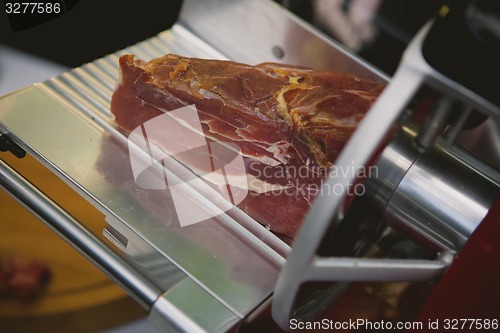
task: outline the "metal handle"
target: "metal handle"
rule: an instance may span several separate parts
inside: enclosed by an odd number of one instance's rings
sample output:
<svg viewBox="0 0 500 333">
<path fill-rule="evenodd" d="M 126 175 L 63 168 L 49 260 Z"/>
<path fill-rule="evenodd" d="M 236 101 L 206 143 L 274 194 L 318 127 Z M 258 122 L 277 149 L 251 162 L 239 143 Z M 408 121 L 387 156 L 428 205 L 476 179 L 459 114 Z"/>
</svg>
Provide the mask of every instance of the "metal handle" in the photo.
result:
<svg viewBox="0 0 500 333">
<path fill-rule="evenodd" d="M 407 265 L 403 262 L 384 261 L 377 263 L 375 272 L 371 260 L 350 258 L 346 260 L 339 258 L 323 259 L 318 257 L 316 253 L 325 234 L 330 226 L 336 227 L 341 223 L 346 213 L 346 203 L 348 195 L 358 179 L 357 175 L 362 172 L 393 133 L 394 126 L 404 113 L 408 104 L 423 85 L 441 91 L 495 119 L 499 119 L 500 109 L 492 103 L 436 71 L 427 63 L 421 52 L 423 42 L 432 25 L 432 21 L 423 27 L 405 51 L 402 61 L 389 86 L 384 90 L 342 151 L 335 163 L 335 169 L 344 171 L 348 170 L 353 172 L 332 172 L 333 177 L 328 176 L 324 185 L 326 190 L 316 198 L 296 238 L 286 264 L 279 277 L 275 290 L 272 310 L 274 319 L 283 329 L 287 329 L 293 313 L 293 307 L 299 287 L 305 282 L 314 280 L 331 281 L 338 278 L 347 280 L 372 279 L 373 275 L 361 277 L 351 273 L 367 271 L 386 281 L 423 279 L 434 278 L 444 271 L 451 261 L 452 253 L 446 253 L 434 263 L 430 261 L 406 261 L 410 265 L 414 265 L 411 269 L 424 273 L 414 277 L 407 276 Z M 421 139 L 425 146 L 429 146 L 435 137 L 433 130 L 427 133 L 423 132 Z M 340 194 L 329 193 L 328 188 L 341 188 L 345 190 Z M 346 274 L 339 272 L 339 267 L 345 267 Z M 358 269 L 361 264 L 364 268 Z"/>
<path fill-rule="evenodd" d="M 315 265 L 318 260 L 316 253 L 322 240 L 330 225 L 338 226 L 345 214 L 345 200 L 356 182 L 358 172 L 367 165 L 374 152 L 376 152 L 403 110 L 392 106 L 397 105 L 404 106 L 406 101 L 412 97 L 420 85 L 419 81 L 413 80 L 412 73 L 407 71 L 400 71 L 393 79 L 397 87 L 405 87 L 403 91 L 387 88 L 381 95 L 342 151 L 335 163 L 335 167 L 339 170 L 353 170 L 342 174 L 329 177 L 324 186 L 345 189 L 340 195 L 326 191 L 316 198 L 311 209 L 308 213 L 294 243 L 286 264 L 279 277 L 275 290 L 272 311 L 274 320 L 284 329 L 289 329 L 289 324 L 292 316 L 295 299 L 300 287 L 304 282 L 312 280 L 313 275 L 318 276 L 314 280 L 318 279 L 331 281 L 337 270 L 336 260 L 331 260 L 327 262 L 320 268 Z M 384 280 L 401 280 L 402 276 L 398 275 L 399 269 L 396 264 L 396 270 L 387 270 L 393 275 L 391 279 L 387 276 Z M 430 275 L 442 271 L 442 264 L 430 269 Z"/>
<path fill-rule="evenodd" d="M 6 163 L 0 159 L 0 185 L 8 193 L 74 248 L 83 255 L 120 286 L 139 304 L 145 309 L 149 311 L 160 296 L 162 291 L 143 276 L 132 266 L 122 258 L 120 254 L 102 241 L 72 216 Z"/>
<path fill-rule="evenodd" d="M 327 190 L 315 199 L 312 207 L 308 213 L 294 243 L 286 264 L 279 277 L 275 290 L 272 311 L 274 320 L 284 329 L 289 329 L 289 324 L 293 314 L 293 309 L 300 286 L 305 282 L 313 280 L 333 281 L 332 278 L 339 277 L 338 268 L 339 264 L 344 264 L 343 259 L 335 258 L 328 260 L 321 260 L 316 254 L 324 235 L 330 226 L 337 227 L 345 215 L 346 201 L 357 180 L 357 174 L 365 168 L 388 137 L 406 107 L 408 102 L 415 94 L 425 80 L 425 75 L 419 75 L 414 66 L 426 66 L 422 58 L 411 59 L 412 65 L 399 68 L 388 87 L 384 90 L 340 154 L 335 163 L 337 170 L 348 170 L 353 172 L 340 172 L 335 175 L 335 168 L 332 172 L 333 176 L 328 176 L 324 186 L 328 188 L 341 188 L 345 190 L 340 194 L 331 193 Z M 404 262 L 396 261 L 386 261 L 381 263 L 380 269 L 385 281 L 395 281 L 408 280 L 407 267 Z M 417 280 L 424 280 L 434 278 L 444 271 L 449 262 L 440 258 L 437 262 L 425 261 L 418 262 L 412 261 L 407 264 L 418 266 L 424 274 L 418 274 Z M 361 263 L 368 268 L 373 264 L 370 260 L 349 258 L 348 262 L 351 267 L 357 267 Z M 419 47 L 418 42 L 413 42 L 407 50 L 405 55 L 418 53 Z M 420 39 L 426 34 L 432 23 L 430 23 L 419 32 Z M 350 274 L 351 279 L 357 277 Z M 366 279 L 372 279 L 369 275 Z"/>
</svg>

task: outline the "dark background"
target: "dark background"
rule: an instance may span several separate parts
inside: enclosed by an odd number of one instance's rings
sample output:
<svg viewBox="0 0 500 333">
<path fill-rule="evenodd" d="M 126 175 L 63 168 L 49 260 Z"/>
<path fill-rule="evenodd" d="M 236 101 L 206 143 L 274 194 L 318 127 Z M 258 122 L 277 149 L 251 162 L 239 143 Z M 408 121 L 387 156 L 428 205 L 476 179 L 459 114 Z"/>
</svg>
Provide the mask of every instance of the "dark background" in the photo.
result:
<svg viewBox="0 0 500 333">
<path fill-rule="evenodd" d="M 366 45 L 356 52 L 358 56 L 365 59 L 386 73 L 392 75 L 399 64 L 402 54 L 406 47 L 413 37 L 431 18 L 435 17 L 440 7 L 447 0 L 382 0 L 375 17 L 373 23 L 378 32 L 374 41 Z M 313 23 L 314 20 L 311 0 L 273 0 L 283 5 L 308 22 Z M 352 3 L 352 0 L 343 0 L 343 10 L 348 11 Z M 330 36 L 335 39 L 334 35 Z"/>
<path fill-rule="evenodd" d="M 13 32 L 4 9 L 4 3 L 10 0 L 0 0 L 0 44 L 5 44 L 51 60 L 69 67 L 75 67 L 119 50 L 155 35 L 171 27 L 177 20 L 183 0 L 64 0 L 76 5 L 63 15 L 45 23 L 17 32 Z M 379 31 L 377 39 L 357 54 L 388 74 L 393 74 L 398 64 L 402 53 L 411 38 L 429 18 L 433 16 L 440 2 L 435 0 L 384 0 L 374 23 Z M 273 0 L 283 5 L 307 21 L 311 21 L 311 0 Z M 349 8 L 350 0 L 345 0 L 345 7 Z"/>
<path fill-rule="evenodd" d="M 0 15 L 0 43 L 14 47 L 70 67 L 75 67 L 126 47 L 143 40 L 171 27 L 178 17 L 182 0 L 79 0 L 77 4 L 63 15 L 49 21 L 22 31 L 13 32 L 3 6 L 6 1 L 0 1 L 1 8 Z"/>
</svg>

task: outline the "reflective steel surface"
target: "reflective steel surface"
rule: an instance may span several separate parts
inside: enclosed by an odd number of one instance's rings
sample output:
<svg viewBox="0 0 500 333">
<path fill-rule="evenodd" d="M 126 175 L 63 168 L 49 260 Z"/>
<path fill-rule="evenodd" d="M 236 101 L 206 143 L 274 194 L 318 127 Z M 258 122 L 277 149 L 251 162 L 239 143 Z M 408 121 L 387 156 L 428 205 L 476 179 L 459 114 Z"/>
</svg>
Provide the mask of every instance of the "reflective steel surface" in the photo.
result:
<svg viewBox="0 0 500 333">
<path fill-rule="evenodd" d="M 415 133 L 405 128 L 406 134 L 401 135 L 386 148 L 379 159 L 379 176 L 373 185 L 374 196 L 382 207 L 384 220 L 392 227 L 400 231 L 431 251 L 439 252 L 445 250 L 459 251 L 482 220 L 500 193 L 500 187 L 489 175 L 481 172 L 479 166 L 475 167 L 470 155 L 466 163 L 459 158 L 466 152 L 458 153 L 458 146 L 451 150 L 439 145 L 429 152 L 420 154 L 413 143 Z M 399 169 L 403 165 L 405 169 Z"/>
</svg>

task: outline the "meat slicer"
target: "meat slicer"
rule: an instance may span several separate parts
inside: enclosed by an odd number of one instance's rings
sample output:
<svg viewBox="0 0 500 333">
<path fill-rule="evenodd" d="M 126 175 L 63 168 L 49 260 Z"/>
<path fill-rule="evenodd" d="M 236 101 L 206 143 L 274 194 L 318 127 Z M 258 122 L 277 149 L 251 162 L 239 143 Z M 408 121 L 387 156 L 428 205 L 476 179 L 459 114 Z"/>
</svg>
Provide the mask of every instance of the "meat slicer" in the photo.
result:
<svg viewBox="0 0 500 333">
<path fill-rule="evenodd" d="M 452 318 L 468 313 L 487 318 L 500 313 L 498 284 L 493 282 L 500 276 L 500 210 L 499 135 L 500 113 L 497 93 L 487 84 L 475 84 L 488 63 L 498 73 L 494 55 L 487 44 L 499 42 L 498 11 L 490 15 L 479 4 L 460 3 L 427 24 L 411 42 L 394 77 L 390 78 L 332 41 L 292 14 L 270 1 L 230 0 L 209 1 L 185 0 L 177 24 L 152 38 L 72 70 L 50 80 L 21 89 L 0 99 L 0 148 L 21 158 L 27 153 L 51 170 L 103 213 L 107 224 L 102 233 L 115 247 L 109 246 L 6 163 L 0 159 L 0 185 L 51 228 L 107 274 L 149 312 L 149 319 L 161 331 L 198 332 L 222 332 L 234 330 L 256 316 L 271 302 L 273 318 L 282 329 L 289 331 L 291 319 L 311 320 L 342 293 L 343 286 L 355 281 L 440 281 L 418 318 L 438 316 Z M 115 127 L 108 106 L 118 75 L 118 55 L 132 53 L 145 60 L 171 53 L 204 58 L 229 59 L 251 64 L 272 61 L 323 69 L 347 71 L 388 85 L 341 153 L 333 168 L 355 171 L 329 177 L 324 186 L 345 189 L 340 194 L 326 191 L 316 198 L 292 247 L 236 207 L 201 223 L 180 227 L 170 222 L 170 207 L 155 203 L 155 191 L 144 197 L 143 191 L 134 191 L 134 178 L 118 182 L 113 178 L 130 159 L 126 148 L 127 140 Z M 374 258 L 369 250 L 388 234 L 409 242 L 418 255 Z M 458 52 L 468 47 L 475 47 L 479 54 L 464 77 L 455 66 L 463 66 L 458 59 L 442 59 L 443 49 Z M 332 284 L 323 292 L 297 296 L 303 283 L 320 281 Z M 210 200 L 193 188 L 187 188 L 188 196 L 195 198 L 193 209 L 212 209 Z M 443 37 L 458 27 L 462 27 L 461 44 L 452 39 L 443 46 Z M 377 168 L 376 176 L 362 179 L 360 171 L 370 166 Z M 348 195 L 355 186 L 363 186 L 364 192 Z M 479 136 L 487 143 L 475 144 L 472 139 Z M 459 293 L 463 302 L 451 302 Z M 147 209 L 140 203 L 147 200 Z"/>
</svg>

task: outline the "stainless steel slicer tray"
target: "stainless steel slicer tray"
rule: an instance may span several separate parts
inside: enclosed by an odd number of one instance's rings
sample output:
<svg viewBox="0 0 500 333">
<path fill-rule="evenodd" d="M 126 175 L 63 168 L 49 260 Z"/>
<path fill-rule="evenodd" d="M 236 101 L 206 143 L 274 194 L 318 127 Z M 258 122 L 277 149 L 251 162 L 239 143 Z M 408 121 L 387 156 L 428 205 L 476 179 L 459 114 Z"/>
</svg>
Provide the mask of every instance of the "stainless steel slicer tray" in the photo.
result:
<svg viewBox="0 0 500 333">
<path fill-rule="evenodd" d="M 178 22 L 170 29 L 150 39 L 72 70 L 48 81 L 30 86 L 0 98 L 0 132 L 7 134 L 20 146 L 69 184 L 104 214 L 109 225 L 105 233 L 164 293 L 163 297 L 191 316 L 196 323 L 207 331 L 226 330 L 250 313 L 271 295 L 289 248 L 287 244 L 235 207 L 227 212 L 204 222 L 184 227 L 171 223 L 171 208 L 161 204 L 161 191 L 146 191 L 138 187 L 130 173 L 124 172 L 130 165 L 127 146 L 127 137 L 120 133 L 109 110 L 110 100 L 118 79 L 118 58 L 121 54 L 132 53 L 139 59 L 147 60 L 169 53 L 192 57 L 227 59 L 253 64 L 272 61 L 324 69 L 328 68 L 352 72 L 375 80 L 386 81 L 385 77 L 315 31 L 297 18 L 270 1 L 230 0 L 208 1 L 185 0 Z M 163 314 L 161 309 L 150 316 L 153 321 Z M 208 205 L 201 200 L 197 205 Z M 193 190 L 192 196 L 200 195 Z"/>
</svg>

